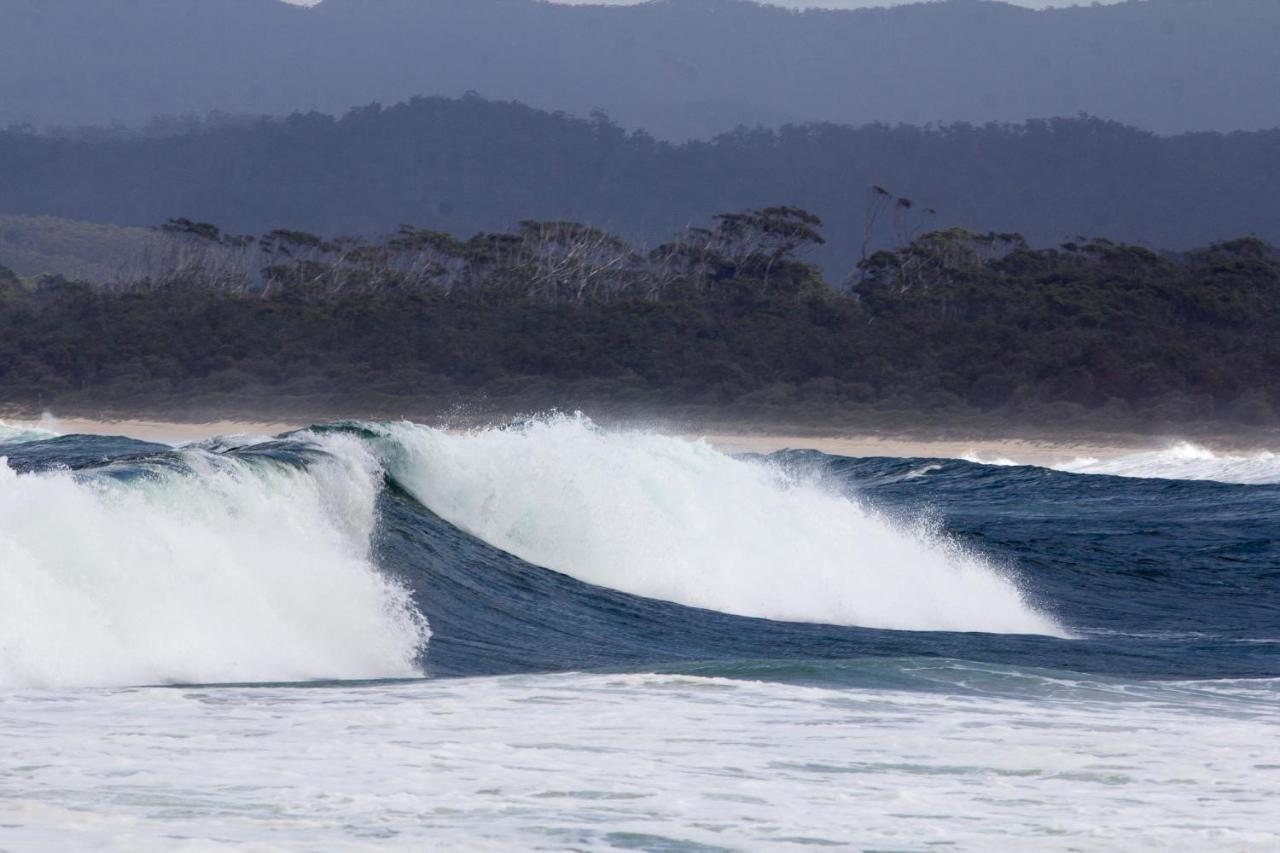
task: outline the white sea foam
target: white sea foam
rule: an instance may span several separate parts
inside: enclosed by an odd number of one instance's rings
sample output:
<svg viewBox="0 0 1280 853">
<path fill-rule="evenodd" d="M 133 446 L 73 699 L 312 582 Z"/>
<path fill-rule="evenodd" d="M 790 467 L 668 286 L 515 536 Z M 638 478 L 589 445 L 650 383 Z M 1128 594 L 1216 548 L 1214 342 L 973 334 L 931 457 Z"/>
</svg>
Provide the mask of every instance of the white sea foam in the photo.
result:
<svg viewBox="0 0 1280 853">
<path fill-rule="evenodd" d="M 937 677 L 941 690 L 834 689 L 683 676 L 578 674 L 437 680 L 317 689 L 245 688 L 0 692 L 0 846 L 14 850 L 245 851 L 284 850 L 369 851 L 573 849 L 1091 851 L 1259 851 L 1280 849 L 1280 782 L 1274 746 L 1280 736 L 1280 688 L 1275 681 L 1178 684 L 1102 683 L 1066 676 L 1043 682 L 977 664 L 949 674 L 921 662 L 921 680 Z"/>
<path fill-rule="evenodd" d="M 1063 634 L 1053 620 L 1029 605 L 1010 576 L 928 531 L 900 526 L 810 479 L 792 477 L 770 464 L 737 460 L 703 443 L 639 432 L 606 432 L 582 418 L 556 417 L 509 428 L 454 434 L 409 424 L 391 425 L 384 445 L 387 469 L 426 506 L 457 526 L 525 560 L 595 584 L 630 593 L 740 615 L 894 629 Z"/>
<path fill-rule="evenodd" d="M 0 687 L 285 680 L 413 675 L 426 628 L 403 589 L 377 572 L 367 556 L 381 474 L 373 457 L 354 438 L 325 438 L 329 457 L 304 470 L 262 462 L 251 465 L 193 450 L 185 454 L 199 474 L 159 470 L 151 477 L 124 482 L 107 477 L 84 478 L 65 472 L 18 474 L 0 463 Z"/>
<path fill-rule="evenodd" d="M 1101 474 L 1127 477 L 1214 481 L 1239 484 L 1280 484 L 1280 455 L 1267 451 L 1244 454 L 1218 453 L 1189 442 L 1180 442 L 1162 449 L 1142 452 L 1104 460 L 1082 457 L 1052 466 L 1058 470 L 1083 474 Z"/>
</svg>

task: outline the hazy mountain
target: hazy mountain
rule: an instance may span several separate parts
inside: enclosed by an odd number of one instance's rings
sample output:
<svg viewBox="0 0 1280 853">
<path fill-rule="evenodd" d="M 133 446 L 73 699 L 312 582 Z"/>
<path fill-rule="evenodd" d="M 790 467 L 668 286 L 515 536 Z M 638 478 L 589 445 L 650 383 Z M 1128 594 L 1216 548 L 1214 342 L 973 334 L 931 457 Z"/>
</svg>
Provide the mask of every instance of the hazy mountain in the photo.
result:
<svg viewBox="0 0 1280 853">
<path fill-rule="evenodd" d="M 1097 119 L 1063 119 L 1006 126 L 888 127 L 788 126 L 776 131 L 740 130 L 709 142 L 661 143 L 642 133 L 628 133 L 600 118 L 587 120 L 474 98 L 421 99 L 392 108 L 365 107 L 340 119 L 318 114 L 208 126 L 172 136 L 145 138 L 125 134 L 57 136 L 0 132 L 0 214 L 39 214 L 129 225 L 154 225 L 179 215 L 209 221 L 240 233 L 287 226 L 327 234 L 386 234 L 403 222 L 468 235 L 478 230 L 503 230 L 524 219 L 572 219 L 612 230 L 649 246 L 691 223 L 705 222 L 715 212 L 782 204 L 803 206 L 826 218 L 829 243 L 820 257 L 836 277 L 856 262 L 870 187 L 877 183 L 916 201 L 910 217 L 882 216 L 877 243 L 892 242 L 897 232 L 952 225 L 978 230 L 1019 231 L 1042 246 L 1083 235 L 1144 242 L 1159 248 L 1183 248 L 1250 234 L 1280 243 L 1280 130 L 1160 136 Z M 937 208 L 937 216 L 924 220 L 925 207 Z"/>
<path fill-rule="evenodd" d="M 156 115 L 213 111 L 275 113 L 314 108 L 333 112 L 371 101 L 391 102 L 422 94 L 460 95 L 468 91 L 582 114 L 599 107 L 624 124 L 674 138 L 703 135 L 744 124 L 823 120 L 851 123 L 1012 120 L 1087 112 L 1159 132 L 1279 126 L 1280 4 L 1272 0 L 1157 0 L 1043 11 L 974 0 L 848 11 L 797 11 L 728 0 L 669 0 L 635 6 L 554 5 L 523 0 L 326 0 L 312 9 L 261 0 L 0 0 L 0 124 L 31 123 L 37 126 L 144 122 Z"/>
</svg>

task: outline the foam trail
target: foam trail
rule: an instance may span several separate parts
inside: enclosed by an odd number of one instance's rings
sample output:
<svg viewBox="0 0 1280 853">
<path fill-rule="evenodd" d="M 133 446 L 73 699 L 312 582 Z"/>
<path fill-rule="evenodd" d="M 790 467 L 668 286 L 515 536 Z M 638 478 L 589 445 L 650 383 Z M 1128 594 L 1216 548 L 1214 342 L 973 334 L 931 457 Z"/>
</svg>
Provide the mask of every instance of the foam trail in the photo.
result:
<svg viewBox="0 0 1280 853">
<path fill-rule="evenodd" d="M 195 473 L 158 468 L 150 476 L 124 481 L 107 476 L 80 477 L 64 472 L 19 475 L 0 463 L 0 687 L 116 685 L 141 683 L 271 681 L 416 675 L 415 660 L 428 631 L 405 591 L 374 569 L 367 555 L 381 476 L 375 460 L 354 438 L 334 436 L 323 440 L 329 455 L 303 470 L 268 461 L 250 463 L 197 451 L 185 454 Z"/>
<path fill-rule="evenodd" d="M 1142 478 L 1204 480 L 1238 484 L 1280 484 L 1280 455 L 1265 451 L 1244 455 L 1220 454 L 1188 442 L 1181 442 L 1163 449 L 1138 453 L 1105 460 L 1081 457 L 1052 467 L 1072 473 L 1097 474 Z"/>
<path fill-rule="evenodd" d="M 925 532 L 902 528 L 811 481 L 792 479 L 771 465 L 733 459 L 702 443 L 637 432 L 605 432 L 582 418 L 555 417 L 512 428 L 453 434 L 408 424 L 386 426 L 385 461 L 389 472 L 424 504 L 450 522 L 527 561 L 600 585 L 630 593 L 735 614 L 776 619 L 899 629 L 1062 634 L 1062 628 L 1027 604 L 1014 582 L 979 559 Z"/>
</svg>

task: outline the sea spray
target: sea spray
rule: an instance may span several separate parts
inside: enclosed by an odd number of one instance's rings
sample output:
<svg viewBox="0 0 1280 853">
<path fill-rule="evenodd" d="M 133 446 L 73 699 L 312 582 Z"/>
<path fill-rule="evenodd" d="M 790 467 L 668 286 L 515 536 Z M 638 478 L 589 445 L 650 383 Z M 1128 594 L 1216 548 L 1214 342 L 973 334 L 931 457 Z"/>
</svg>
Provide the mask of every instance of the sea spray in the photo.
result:
<svg viewBox="0 0 1280 853">
<path fill-rule="evenodd" d="M 1054 620 L 1028 604 L 1013 579 L 962 548 L 924 530 L 902 527 L 811 479 L 793 477 L 774 465 L 732 458 L 704 443 L 640 432 L 608 432 L 582 417 L 536 419 L 521 425 L 454 434 L 407 423 L 387 426 L 381 450 L 389 473 L 425 505 L 450 522 L 527 561 L 618 591 L 734 614 L 782 620 L 896 629 L 1064 635 Z"/>
<path fill-rule="evenodd" d="M 45 428 L 43 423 L 38 426 L 26 424 L 10 424 L 0 419 L 0 446 L 16 444 L 47 439 L 56 437 L 57 433 Z"/>
<path fill-rule="evenodd" d="M 334 435 L 321 439 L 325 453 L 305 468 L 261 459 L 250 461 L 192 450 L 182 453 L 183 466 L 158 465 L 140 476 L 78 475 L 63 471 L 19 474 L 0 464 L 0 687 L 295 680 L 411 676 L 428 628 L 403 589 L 374 568 L 368 554 L 381 473 L 374 459 L 355 438 Z"/>
</svg>

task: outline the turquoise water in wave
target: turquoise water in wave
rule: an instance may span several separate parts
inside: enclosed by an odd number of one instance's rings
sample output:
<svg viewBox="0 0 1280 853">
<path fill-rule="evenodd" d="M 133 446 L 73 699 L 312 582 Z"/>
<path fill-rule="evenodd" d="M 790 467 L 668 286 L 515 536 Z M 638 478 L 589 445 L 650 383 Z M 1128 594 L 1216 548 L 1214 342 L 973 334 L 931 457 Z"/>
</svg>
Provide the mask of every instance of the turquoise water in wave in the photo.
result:
<svg viewBox="0 0 1280 853">
<path fill-rule="evenodd" d="M 1280 757 L 1280 465 L 1267 453 L 1223 457 L 1183 445 L 1103 463 L 1076 459 L 1059 470 L 947 460 L 849 459 L 796 450 L 765 457 L 727 457 L 704 444 L 638 432 L 607 432 L 580 418 L 550 418 L 465 435 L 406 424 L 340 424 L 272 439 L 229 438 L 181 448 L 110 438 L 0 432 L 0 848 L 49 849 L 780 849 L 820 846 L 872 850 L 1263 850 L 1279 845 Z"/>
</svg>

